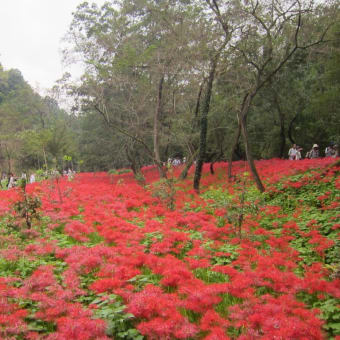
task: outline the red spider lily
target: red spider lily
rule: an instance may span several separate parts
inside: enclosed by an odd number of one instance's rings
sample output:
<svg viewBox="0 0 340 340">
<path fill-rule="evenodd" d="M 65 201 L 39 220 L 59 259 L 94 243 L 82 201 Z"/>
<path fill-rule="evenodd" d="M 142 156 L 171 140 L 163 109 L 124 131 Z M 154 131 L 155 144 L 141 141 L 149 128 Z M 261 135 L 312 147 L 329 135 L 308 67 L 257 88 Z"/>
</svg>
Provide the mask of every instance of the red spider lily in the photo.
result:
<svg viewBox="0 0 340 340">
<path fill-rule="evenodd" d="M 87 236 L 89 234 L 94 232 L 95 230 L 94 228 L 86 224 L 82 223 L 79 221 L 73 221 L 71 222 L 66 224 L 65 229 L 64 227 L 64 232 L 68 235 L 79 241 L 85 242 L 89 240 Z"/>
<path fill-rule="evenodd" d="M 174 338 L 179 339 L 186 339 L 195 336 L 198 332 L 198 327 L 188 321 L 178 313 L 173 313 L 175 314 L 170 315 L 165 319 L 160 317 L 156 317 L 149 321 L 144 321 L 139 324 L 137 328 L 143 334 L 147 335 L 149 340 L 150 339 L 156 340 L 160 339 L 169 340 Z"/>
<path fill-rule="evenodd" d="M 209 329 L 210 331 L 209 335 L 204 338 L 204 340 L 230 340 L 231 338 L 227 336 L 225 330 L 222 328 L 218 327 L 214 327 Z"/>
<path fill-rule="evenodd" d="M 189 188 L 190 182 L 185 180 L 177 186 L 175 210 L 170 212 L 164 203 L 135 182 L 131 174 L 125 174 L 112 181 L 105 173 L 79 175 L 71 182 L 61 179 L 59 183 L 64 202 L 59 201 L 58 194 L 49 181 L 27 187 L 29 192 L 40 196 L 44 205 L 40 211 L 50 219 L 45 232 L 42 226 L 22 234 L 27 243 L 20 247 L 16 236 L 0 235 L 0 243 L 5 245 L 0 252 L 7 262 L 17 264 L 24 258 L 33 261 L 47 261 L 50 265 L 39 266 L 33 273 L 22 277 L 19 269 L 10 278 L 0 279 L 0 336 L 7 338 L 19 335 L 28 339 L 105 339 L 105 322 L 93 319 L 93 310 L 99 307 L 95 304 L 83 305 L 77 301 L 82 294 L 112 293 L 120 295 L 126 305 L 126 311 L 133 313 L 135 327 L 149 339 L 184 339 L 188 338 L 229 339 L 226 332 L 241 326 L 239 339 L 323 339 L 322 322 L 318 311 L 298 301 L 296 297 L 297 293 L 311 294 L 321 302 L 329 297 L 340 297 L 339 280 L 331 277 L 330 271 L 324 268 L 323 259 L 335 242 L 322 233 L 322 222 L 315 219 L 306 224 L 303 200 L 292 216 L 284 216 L 279 206 L 274 205 L 261 207 L 260 202 L 253 202 L 259 206 L 258 213 L 244 216 L 241 235 L 235 236 L 235 225 L 220 223 L 228 212 L 223 206 L 211 211 L 217 203 L 199 196 Z M 325 167 L 333 160 L 322 159 L 293 162 L 278 160 L 257 161 L 259 171 L 272 195 L 280 191 L 275 185 L 280 178 L 288 192 L 310 183 L 334 183 L 335 187 L 340 188 L 340 181 L 334 178 L 336 172 Z M 243 189 L 239 182 L 228 183 L 223 175 L 226 171 L 227 163 L 217 163 L 214 176 L 204 174 L 202 192 L 217 186 L 235 196 L 232 203 L 236 210 L 240 208 L 239 196 Z M 30 318 L 55 323 L 56 331 L 48 335 L 28 331 L 26 321 L 27 312 L 18 305 L 22 300 L 35 305 L 36 311 Z M 291 247 L 296 238 L 303 238 L 321 261 L 304 267 L 298 263 L 304 255 Z M 10 205 L 20 197 L 15 190 L 0 193 L 0 214 L 11 213 Z M 64 249 L 48 236 L 61 232 L 64 226 L 63 232 L 78 241 L 76 245 Z M 339 204 L 329 191 L 319 196 L 325 216 Z M 159 176 L 154 166 L 143 169 L 148 185 L 158 180 Z M 248 169 L 243 161 L 234 163 L 234 173 L 238 179 Z M 315 168 L 323 169 L 311 171 L 312 177 L 305 175 L 297 182 L 284 178 Z M 234 306 L 226 306 L 222 314 L 217 313 L 226 296 L 233 300 Z M 335 213 L 329 221 L 332 233 L 340 227 Z M 96 245 L 88 246 L 94 233 L 98 240 Z M 252 185 L 251 178 L 246 178 L 245 187 Z M 151 277 L 154 284 L 143 285 Z M 59 266 L 51 265 L 56 257 Z M 244 202 L 244 209 L 249 208 L 249 202 Z M 195 315 L 195 323 L 190 319 L 189 315 Z M 92 282 L 85 283 L 84 277 Z M 176 176 L 180 169 L 175 169 Z"/>
<path fill-rule="evenodd" d="M 105 334 L 105 330 L 106 326 L 104 321 L 100 320 L 94 320 L 86 317 L 72 318 L 66 317 L 62 317 L 57 320 L 57 332 L 47 337 L 48 340 L 66 340 L 70 339 L 81 340 L 110 340 Z"/>
<path fill-rule="evenodd" d="M 166 318 L 170 316 L 178 313 L 176 310 L 176 306 L 179 302 L 178 298 L 176 294 L 169 294 L 163 293 L 161 288 L 153 285 L 147 285 L 142 291 L 131 295 L 127 308 L 128 311 L 137 317 L 149 319 L 159 316 L 159 317 Z"/>
<path fill-rule="evenodd" d="M 234 319 L 237 327 L 245 327 L 247 333 L 239 339 L 273 339 L 277 338 L 294 339 L 325 339 L 320 329 L 323 322 L 316 317 L 317 310 L 311 311 L 304 308 L 304 304 L 295 300 L 292 296 L 286 295 L 276 298 L 268 295 L 263 296 L 259 299 L 255 299 L 249 300 L 242 305 L 237 305 L 230 308 L 231 312 L 230 317 Z"/>
</svg>

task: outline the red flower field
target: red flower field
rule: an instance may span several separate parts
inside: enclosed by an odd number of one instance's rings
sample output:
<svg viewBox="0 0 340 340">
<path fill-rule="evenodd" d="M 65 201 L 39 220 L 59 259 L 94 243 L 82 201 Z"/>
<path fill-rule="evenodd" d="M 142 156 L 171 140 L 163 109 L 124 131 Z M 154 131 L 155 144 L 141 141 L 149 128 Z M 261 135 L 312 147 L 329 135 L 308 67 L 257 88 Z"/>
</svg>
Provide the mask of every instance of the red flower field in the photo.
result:
<svg viewBox="0 0 340 340">
<path fill-rule="evenodd" d="M 179 182 L 173 179 L 159 181 L 156 169 L 149 167 L 143 169 L 146 180 L 146 186 L 139 185 L 129 173 L 111 176 L 104 173 L 86 173 L 77 175 L 72 182 L 66 179 L 50 180 L 26 186 L 26 196 L 18 189 L 0 192 L 0 339 L 80 339 L 217 339 L 278 339 L 287 340 L 340 339 L 340 251 L 339 166 L 332 164 L 333 158 L 313 160 L 295 161 L 274 160 L 258 161 L 257 166 L 267 190 L 261 195 L 256 189 L 244 162 L 236 162 L 233 169 L 235 177 L 231 184 L 226 179 L 226 162 L 215 165 L 215 174 L 211 176 L 205 164 L 201 195 L 192 191 L 192 178 Z M 31 216 L 32 228 L 28 228 L 22 215 L 12 208 L 16 202 L 24 201 L 38 196 L 42 203 L 38 218 Z M 176 167 L 170 174 L 175 179 L 181 169 Z"/>
</svg>

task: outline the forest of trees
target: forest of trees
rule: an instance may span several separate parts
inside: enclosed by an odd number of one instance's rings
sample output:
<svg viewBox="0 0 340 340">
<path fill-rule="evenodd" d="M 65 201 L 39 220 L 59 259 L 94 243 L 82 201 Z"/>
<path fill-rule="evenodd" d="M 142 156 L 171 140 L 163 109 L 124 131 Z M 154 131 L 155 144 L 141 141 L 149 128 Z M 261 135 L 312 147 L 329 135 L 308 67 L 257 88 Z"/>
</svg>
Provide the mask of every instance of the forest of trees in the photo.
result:
<svg viewBox="0 0 340 340">
<path fill-rule="evenodd" d="M 19 70 L 13 69 L 7 71 L 0 65 L 0 169 L 3 174 L 16 173 L 22 171 L 26 171 L 54 167 L 59 167 L 64 161 L 64 155 L 77 155 L 78 151 L 77 122 L 72 115 L 60 109 L 57 102 L 49 96 L 43 98 L 35 92 L 23 78 Z"/>
<path fill-rule="evenodd" d="M 330 141 L 339 143 L 340 119 L 340 26 L 338 1 L 284 0 L 110 0 L 102 7 L 86 2 L 78 6 L 67 34 L 69 48 L 63 52 L 65 60 L 79 59 L 86 66 L 80 82 L 74 83 L 66 73 L 54 89 L 71 97 L 74 105 L 70 112 L 60 109 L 56 100 L 50 97 L 41 98 L 25 81 L 19 70 L 6 70 L 0 66 L 0 167 L 3 173 L 48 167 L 60 169 L 71 166 L 80 171 L 96 171 L 130 166 L 138 174 L 140 167 L 147 164 L 157 164 L 161 175 L 166 176 L 161 164 L 171 157 L 186 157 L 188 164 L 196 160 L 195 182 L 198 189 L 202 162 L 235 159 L 247 159 L 255 180 L 257 175 L 253 159 L 285 157 L 291 144 L 296 143 L 304 148 L 304 153 L 316 142 L 323 151 Z M 261 180 L 257 178 L 258 187 L 261 191 Z"/>
</svg>

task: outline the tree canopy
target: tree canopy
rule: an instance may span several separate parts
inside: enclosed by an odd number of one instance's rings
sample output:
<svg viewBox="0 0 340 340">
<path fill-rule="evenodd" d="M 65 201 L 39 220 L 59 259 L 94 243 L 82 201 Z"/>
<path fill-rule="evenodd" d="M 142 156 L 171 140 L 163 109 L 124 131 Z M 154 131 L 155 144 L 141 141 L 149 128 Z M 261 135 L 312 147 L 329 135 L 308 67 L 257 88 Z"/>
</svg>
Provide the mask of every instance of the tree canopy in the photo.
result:
<svg viewBox="0 0 340 340">
<path fill-rule="evenodd" d="M 339 144 L 339 10 L 337 1 L 314 2 L 309 0 L 270 1 L 264 0 L 238 0 L 227 2 L 216 0 L 195 1 L 179 0 L 111 0 L 101 7 L 84 1 L 73 14 L 73 20 L 67 35 L 70 47 L 64 51 L 65 59 L 75 57 L 86 65 L 80 82 L 75 83 L 66 77 L 57 85 L 73 98 L 75 104 L 72 113 L 65 112 L 49 97 L 42 98 L 29 87 L 18 70 L 0 70 L 1 164 L 3 170 L 10 171 L 14 165 L 18 168 L 50 166 L 63 166 L 63 154 L 71 155 L 74 163 L 83 160 L 82 169 L 92 171 L 130 166 L 137 173 L 142 165 L 156 164 L 162 176 L 162 164 L 170 157 L 186 158 L 188 162 L 198 159 L 198 168 L 201 163 L 230 159 L 247 159 L 256 180 L 256 169 L 252 160 L 263 158 L 286 157 L 290 144 L 295 143 L 307 150 L 316 142 L 323 150 L 331 141 Z"/>
</svg>

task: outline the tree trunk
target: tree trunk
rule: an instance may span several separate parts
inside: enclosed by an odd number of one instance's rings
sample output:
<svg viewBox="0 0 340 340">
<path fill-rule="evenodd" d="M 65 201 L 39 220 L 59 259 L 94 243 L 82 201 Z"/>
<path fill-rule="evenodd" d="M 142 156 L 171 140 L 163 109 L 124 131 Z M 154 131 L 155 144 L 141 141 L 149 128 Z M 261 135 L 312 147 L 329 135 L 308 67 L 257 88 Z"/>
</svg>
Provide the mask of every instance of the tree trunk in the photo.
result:
<svg viewBox="0 0 340 340">
<path fill-rule="evenodd" d="M 195 158 L 197 155 L 198 154 L 198 150 L 194 151 L 187 160 L 185 164 L 185 166 L 178 178 L 180 179 L 178 180 L 183 180 L 187 177 L 188 173 L 188 172 L 190 168 L 194 162 Z"/>
<path fill-rule="evenodd" d="M 237 148 L 241 134 L 241 125 L 239 121 L 238 123 L 238 127 L 237 131 L 235 135 L 234 144 L 233 144 L 229 155 L 228 166 L 228 180 L 230 181 L 232 177 L 232 162 L 233 156 Z"/>
<path fill-rule="evenodd" d="M 212 176 L 215 172 L 214 171 L 214 165 L 215 161 L 214 161 L 210 163 L 210 172 Z"/>
<path fill-rule="evenodd" d="M 297 119 L 298 113 L 293 117 L 293 119 L 291 121 L 289 125 L 288 132 L 288 137 L 291 143 L 292 144 L 296 144 L 296 143 L 292 135 L 292 133 L 293 125 L 296 119 Z"/>
<path fill-rule="evenodd" d="M 164 75 L 162 75 L 161 79 L 160 79 L 158 87 L 158 91 L 157 104 L 154 116 L 153 136 L 154 148 L 154 154 L 155 162 L 158 168 L 159 173 L 161 178 L 166 178 L 166 173 L 164 170 L 163 165 L 160 158 L 159 145 L 159 119 L 161 114 L 162 108 L 162 95 L 164 79 Z"/>
<path fill-rule="evenodd" d="M 218 59 L 219 58 L 219 54 L 214 57 L 209 74 L 205 98 L 204 99 L 201 118 L 200 123 L 200 142 L 199 147 L 198 158 L 195 171 L 194 182 L 194 189 L 199 193 L 199 188 L 202 171 L 206 150 L 206 142 L 208 123 L 208 116 L 210 104 L 212 90 L 215 73 L 216 68 Z"/>
<path fill-rule="evenodd" d="M 251 102 L 256 93 L 248 93 L 245 98 L 239 118 L 239 120 L 241 127 L 241 131 L 243 138 L 244 141 L 246 154 L 251 173 L 260 192 L 264 192 L 265 190 L 257 171 L 254 160 L 251 153 L 250 148 L 247 128 L 246 123 L 247 114 L 248 114 Z"/>
<path fill-rule="evenodd" d="M 48 168 L 46 154 L 44 146 L 43 147 L 43 152 L 45 167 L 46 172 Z"/>
<path fill-rule="evenodd" d="M 198 153 L 198 148 L 195 152 L 193 146 L 190 141 L 186 144 L 188 144 L 189 155 L 188 156 L 184 168 L 178 178 L 179 180 L 183 180 L 187 178 L 188 172 L 194 162 L 196 157 Z M 198 127 L 198 120 L 200 105 L 203 88 L 205 83 L 206 79 L 205 79 L 201 82 L 196 101 L 196 104 L 194 112 L 194 120 L 191 129 L 192 134 Z"/>
<path fill-rule="evenodd" d="M 196 120 L 198 117 L 200 106 L 200 102 L 203 89 L 203 88 L 205 81 L 203 80 L 200 86 L 199 91 L 197 96 L 196 105 L 194 113 Z"/>
<path fill-rule="evenodd" d="M 212 156 L 210 160 L 209 158 L 210 164 L 210 172 L 213 176 L 214 172 L 215 174 L 214 167 L 215 162 L 216 162 L 222 159 L 223 155 L 223 150 L 221 146 L 220 151 L 218 154 L 216 153 L 213 154 L 213 158 Z"/>
<path fill-rule="evenodd" d="M 140 183 L 145 184 L 145 179 L 143 174 L 141 170 L 141 165 L 138 159 L 137 155 L 135 151 L 131 150 L 134 147 L 130 148 L 127 144 L 125 147 L 127 158 L 130 163 L 130 166 L 136 180 Z"/>
</svg>

